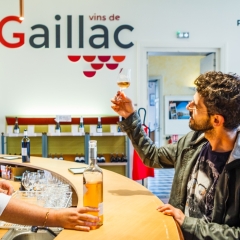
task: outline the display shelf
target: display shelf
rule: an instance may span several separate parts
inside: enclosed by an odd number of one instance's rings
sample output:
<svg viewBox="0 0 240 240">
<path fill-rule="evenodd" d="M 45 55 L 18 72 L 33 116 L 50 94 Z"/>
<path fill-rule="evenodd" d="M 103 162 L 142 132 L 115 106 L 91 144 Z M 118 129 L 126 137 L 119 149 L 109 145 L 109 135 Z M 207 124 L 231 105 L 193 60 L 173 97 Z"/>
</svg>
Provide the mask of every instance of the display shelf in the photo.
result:
<svg viewBox="0 0 240 240">
<path fill-rule="evenodd" d="M 74 161 L 77 154 L 85 157 L 85 163 L 88 164 L 88 148 L 89 140 L 97 140 L 98 144 L 98 154 L 104 156 L 107 162 L 97 164 L 101 167 L 121 174 L 125 176 L 129 176 L 129 162 L 110 162 L 110 158 L 111 154 L 122 154 L 126 155 L 129 161 L 129 142 L 126 134 L 122 132 L 117 132 L 117 126 L 118 116 L 112 117 L 101 117 L 103 129 L 102 133 L 93 132 L 98 118 L 96 117 L 88 118 L 84 117 L 84 125 L 85 131 L 84 133 L 76 132 L 77 126 L 79 123 L 80 118 L 72 118 L 71 122 L 60 123 L 62 131 L 61 133 L 50 132 L 55 129 L 53 128 L 55 123 L 54 118 L 38 118 L 18 117 L 18 121 L 21 132 L 18 135 L 10 132 L 2 133 L 2 154 L 7 153 L 14 153 L 18 154 L 21 150 L 21 139 L 23 136 L 22 129 L 28 129 L 28 125 L 34 128 L 35 133 L 29 133 L 28 135 L 31 141 L 31 156 L 40 156 L 48 158 L 51 153 L 53 159 L 56 154 L 58 159 L 61 154 L 66 161 Z M 6 123 L 8 127 L 14 125 L 15 117 L 6 117 Z M 11 127 L 7 129 L 13 128 Z"/>
<path fill-rule="evenodd" d="M 105 163 L 97 163 L 97 165 L 102 166 L 127 166 L 127 162 L 121 162 L 117 163 L 111 162 L 107 162 Z"/>
<path fill-rule="evenodd" d="M 85 136 L 85 133 L 75 132 L 63 132 L 59 133 L 47 133 L 47 136 Z"/>
<path fill-rule="evenodd" d="M 4 135 L 4 136 L 9 137 L 22 137 L 25 135 L 22 133 L 17 134 L 15 133 L 7 133 L 5 134 Z M 42 135 L 42 133 L 32 133 L 28 134 L 28 137 L 41 137 Z"/>
<path fill-rule="evenodd" d="M 63 132 L 59 133 L 47 133 L 47 136 L 85 136 L 85 133 L 75 132 Z M 101 133 L 89 133 L 90 136 L 126 136 L 126 133 L 120 132 L 113 133 L 109 132 L 105 132 Z M 28 135 L 29 137 L 31 136 L 29 135 Z"/>
<path fill-rule="evenodd" d="M 101 133 L 90 133 L 90 136 L 126 136 L 126 133 L 120 132 L 113 133 L 109 132 L 105 132 Z"/>
</svg>

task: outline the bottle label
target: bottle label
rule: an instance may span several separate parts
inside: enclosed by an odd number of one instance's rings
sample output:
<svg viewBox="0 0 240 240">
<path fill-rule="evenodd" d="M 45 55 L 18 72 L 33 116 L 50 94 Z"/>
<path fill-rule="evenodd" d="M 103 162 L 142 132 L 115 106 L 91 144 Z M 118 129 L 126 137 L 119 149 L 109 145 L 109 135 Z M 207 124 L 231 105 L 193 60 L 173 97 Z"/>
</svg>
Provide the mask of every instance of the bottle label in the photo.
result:
<svg viewBox="0 0 240 240">
<path fill-rule="evenodd" d="M 96 129 L 97 133 L 102 133 L 102 128 L 98 128 Z"/>
<path fill-rule="evenodd" d="M 19 134 L 19 129 L 14 129 L 14 133 Z"/>
<path fill-rule="evenodd" d="M 84 128 L 82 127 L 80 127 L 79 130 L 80 133 L 84 133 Z"/>
<path fill-rule="evenodd" d="M 103 215 L 103 203 L 99 203 L 98 207 L 99 209 L 98 215 L 101 216 Z"/>
<path fill-rule="evenodd" d="M 60 134 L 60 129 L 55 129 L 55 132 L 59 134 Z"/>
<path fill-rule="evenodd" d="M 22 148 L 22 156 L 27 156 L 27 148 Z"/>
</svg>

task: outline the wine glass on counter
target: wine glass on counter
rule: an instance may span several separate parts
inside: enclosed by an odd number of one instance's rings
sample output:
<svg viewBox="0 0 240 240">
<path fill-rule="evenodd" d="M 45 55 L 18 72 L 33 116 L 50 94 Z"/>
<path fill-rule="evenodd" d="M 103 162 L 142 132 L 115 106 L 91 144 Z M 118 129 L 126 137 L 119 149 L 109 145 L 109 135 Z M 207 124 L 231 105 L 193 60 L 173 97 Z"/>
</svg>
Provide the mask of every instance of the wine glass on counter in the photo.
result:
<svg viewBox="0 0 240 240">
<path fill-rule="evenodd" d="M 127 68 L 121 68 L 118 74 L 117 81 L 117 85 L 119 86 L 120 90 L 121 91 L 122 91 L 130 86 L 131 78 L 131 69 Z"/>
<path fill-rule="evenodd" d="M 30 173 L 29 171 L 25 171 L 22 175 L 22 177 L 21 182 L 24 188 L 27 192 L 31 190 L 30 174 Z M 31 196 L 27 193 L 26 192 L 25 197 L 29 197 Z"/>
</svg>

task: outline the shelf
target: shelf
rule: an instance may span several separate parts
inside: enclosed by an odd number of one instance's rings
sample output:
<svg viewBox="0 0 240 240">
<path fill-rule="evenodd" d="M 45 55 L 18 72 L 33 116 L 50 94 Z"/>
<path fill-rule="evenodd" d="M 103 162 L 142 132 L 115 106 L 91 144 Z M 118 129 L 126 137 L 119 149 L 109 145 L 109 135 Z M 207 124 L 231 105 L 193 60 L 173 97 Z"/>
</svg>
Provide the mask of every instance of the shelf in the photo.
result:
<svg viewBox="0 0 240 240">
<path fill-rule="evenodd" d="M 104 163 L 97 163 L 97 165 L 102 166 L 127 166 L 127 162 L 111 163 L 113 162 L 108 162 Z"/>
<path fill-rule="evenodd" d="M 59 133 L 47 133 L 47 136 L 85 136 L 85 133 L 75 132 L 77 133 L 66 132 L 63 132 Z M 88 135 L 93 136 L 126 136 L 126 133 L 120 132 L 114 133 L 108 132 L 104 132 L 102 133 L 91 133 Z"/>
<path fill-rule="evenodd" d="M 9 134 L 5 134 L 4 136 L 9 137 L 22 137 L 25 135 L 22 133 L 18 133 L 20 134 L 14 133 L 7 133 Z M 41 137 L 42 135 L 42 133 L 32 133 L 27 135 L 29 136 L 27 137 Z"/>
<path fill-rule="evenodd" d="M 77 133 L 67 132 L 63 132 L 59 133 L 46 133 L 47 136 L 85 136 L 85 133 L 75 132 Z M 108 132 L 104 132 L 102 133 L 91 133 L 88 135 L 93 136 L 126 136 L 126 133 L 121 132 L 113 133 Z M 7 133 L 3 135 L 7 137 L 22 137 L 25 135 L 22 133 L 17 134 L 13 133 Z M 32 133 L 27 135 L 29 136 L 27 137 L 41 137 L 42 135 L 42 133 Z"/>
<path fill-rule="evenodd" d="M 47 133 L 47 136 L 84 136 L 86 135 L 85 133 L 75 132 L 77 133 L 66 132 L 62 132 L 60 133 Z M 102 133 L 91 133 L 88 135 L 93 136 L 126 136 L 126 133 L 121 132 L 113 133 L 108 132 L 104 132 Z"/>
<path fill-rule="evenodd" d="M 74 133 L 70 132 L 62 132 L 60 133 L 47 133 L 47 136 L 85 136 L 85 134 L 83 133 L 78 132 Z"/>
<path fill-rule="evenodd" d="M 108 132 L 105 132 L 101 133 L 90 133 L 90 136 L 126 136 L 126 133 L 120 132 L 112 133 Z"/>
</svg>

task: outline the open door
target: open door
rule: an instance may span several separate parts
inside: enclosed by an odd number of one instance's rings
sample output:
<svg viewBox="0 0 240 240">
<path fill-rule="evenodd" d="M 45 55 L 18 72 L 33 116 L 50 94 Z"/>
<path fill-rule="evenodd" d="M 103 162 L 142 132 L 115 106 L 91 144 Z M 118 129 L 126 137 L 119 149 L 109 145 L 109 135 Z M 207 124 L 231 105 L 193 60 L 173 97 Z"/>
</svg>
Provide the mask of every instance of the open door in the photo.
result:
<svg viewBox="0 0 240 240">
<path fill-rule="evenodd" d="M 215 71 L 216 67 L 216 60 L 215 53 L 211 53 L 209 54 L 205 57 L 200 60 L 200 74 L 202 74 L 209 71 Z"/>
<path fill-rule="evenodd" d="M 149 97 L 148 116 L 148 125 L 150 129 L 150 136 L 153 141 L 157 147 L 161 146 L 161 119 L 160 120 L 161 114 L 160 115 L 161 105 L 161 98 L 162 100 L 161 91 L 161 81 L 160 77 L 154 78 L 155 79 L 152 78 L 148 80 L 148 93 Z"/>
</svg>

